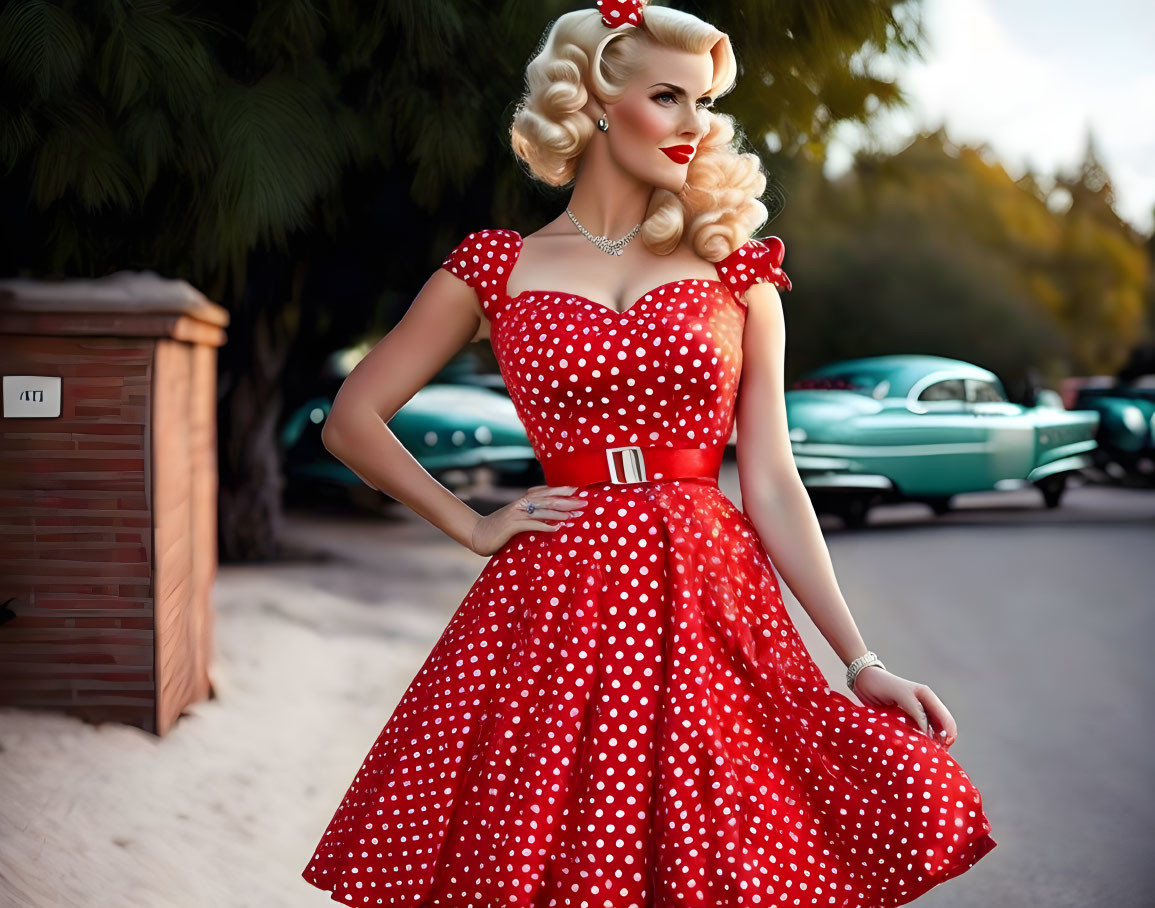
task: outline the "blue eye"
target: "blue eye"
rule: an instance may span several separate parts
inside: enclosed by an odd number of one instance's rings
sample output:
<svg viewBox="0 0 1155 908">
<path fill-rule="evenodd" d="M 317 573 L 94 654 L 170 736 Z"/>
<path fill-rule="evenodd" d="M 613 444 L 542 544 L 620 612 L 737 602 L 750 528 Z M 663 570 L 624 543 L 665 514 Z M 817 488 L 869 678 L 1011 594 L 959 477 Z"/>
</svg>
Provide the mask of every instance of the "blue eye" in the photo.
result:
<svg viewBox="0 0 1155 908">
<path fill-rule="evenodd" d="M 698 101 L 697 106 L 701 109 L 711 109 L 713 105 L 713 99 L 705 99 Z M 676 96 L 671 92 L 663 92 L 653 97 L 656 100 L 660 100 L 664 98 L 669 98 L 676 101 Z"/>
</svg>

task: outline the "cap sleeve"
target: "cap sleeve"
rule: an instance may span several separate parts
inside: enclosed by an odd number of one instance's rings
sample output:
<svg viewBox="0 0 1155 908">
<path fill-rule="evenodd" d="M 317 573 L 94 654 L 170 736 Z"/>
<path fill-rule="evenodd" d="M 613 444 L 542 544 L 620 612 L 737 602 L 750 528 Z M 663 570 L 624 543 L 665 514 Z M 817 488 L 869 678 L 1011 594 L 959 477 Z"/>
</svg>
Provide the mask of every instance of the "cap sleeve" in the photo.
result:
<svg viewBox="0 0 1155 908">
<path fill-rule="evenodd" d="M 788 290 L 792 289 L 791 281 L 781 267 L 785 250 L 784 242 L 774 235 L 761 240 L 752 238 L 716 264 L 721 279 L 737 298 L 745 306 L 744 293 L 754 283 L 769 282 L 781 289 Z"/>
<path fill-rule="evenodd" d="M 514 231 L 501 229 L 486 229 L 469 233 L 447 256 L 440 267 L 452 273 L 474 289 L 485 313 L 492 320 L 505 302 L 508 277 L 520 248 L 520 237 Z"/>
</svg>

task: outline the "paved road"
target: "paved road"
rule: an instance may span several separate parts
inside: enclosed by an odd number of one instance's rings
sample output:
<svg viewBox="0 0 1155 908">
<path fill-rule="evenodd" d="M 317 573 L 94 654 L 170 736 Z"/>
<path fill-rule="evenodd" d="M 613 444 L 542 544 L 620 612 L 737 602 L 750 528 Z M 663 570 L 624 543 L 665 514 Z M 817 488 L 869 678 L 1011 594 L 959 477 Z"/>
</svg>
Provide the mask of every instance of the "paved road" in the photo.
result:
<svg viewBox="0 0 1155 908">
<path fill-rule="evenodd" d="M 917 902 L 919 906 L 1017 908 L 1149 908 L 1155 904 L 1151 835 L 1155 827 L 1155 802 L 1149 795 L 1155 781 L 1155 709 L 1155 493 L 1089 486 L 1073 489 L 1058 510 L 1048 511 L 1032 491 L 959 497 L 957 511 L 938 519 L 921 504 L 872 511 L 869 527 L 845 532 L 833 518 L 826 533 L 839 582 L 868 646 L 883 655 L 890 671 L 929 684 L 952 711 L 961 733 L 951 751 L 979 786 L 999 847 L 962 878 L 944 883 Z M 840 683 L 841 663 L 793 599 L 790 608 L 810 650 L 833 683 Z"/>
</svg>

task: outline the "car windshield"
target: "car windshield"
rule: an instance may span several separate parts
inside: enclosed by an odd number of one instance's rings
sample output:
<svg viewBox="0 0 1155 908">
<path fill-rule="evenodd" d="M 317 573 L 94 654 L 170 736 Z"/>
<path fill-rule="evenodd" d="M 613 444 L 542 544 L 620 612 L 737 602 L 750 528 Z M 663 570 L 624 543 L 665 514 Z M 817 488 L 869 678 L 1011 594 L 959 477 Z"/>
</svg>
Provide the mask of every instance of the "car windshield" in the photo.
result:
<svg viewBox="0 0 1155 908">
<path fill-rule="evenodd" d="M 968 391 L 970 400 L 977 402 L 1006 402 L 1006 398 L 1000 389 L 994 384 L 988 381 L 978 380 L 968 380 Z"/>
<path fill-rule="evenodd" d="M 791 387 L 792 390 L 836 390 L 849 391 L 875 397 L 884 396 L 889 383 L 873 373 L 865 372 L 845 372 L 815 376 L 804 376 L 795 381 Z"/>
</svg>

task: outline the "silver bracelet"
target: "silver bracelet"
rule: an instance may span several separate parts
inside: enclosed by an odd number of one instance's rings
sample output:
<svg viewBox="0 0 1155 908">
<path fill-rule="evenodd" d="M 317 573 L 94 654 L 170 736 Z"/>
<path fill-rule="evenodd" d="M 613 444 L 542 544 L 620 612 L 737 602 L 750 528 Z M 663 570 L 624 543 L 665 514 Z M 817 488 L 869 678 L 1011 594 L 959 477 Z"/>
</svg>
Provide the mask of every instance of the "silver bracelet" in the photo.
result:
<svg viewBox="0 0 1155 908">
<path fill-rule="evenodd" d="M 885 670 L 885 666 L 878 656 L 873 651 L 869 651 L 851 662 L 847 669 L 846 682 L 852 692 L 854 689 L 854 682 L 858 673 L 864 668 L 870 665 L 876 665 Z"/>
</svg>

